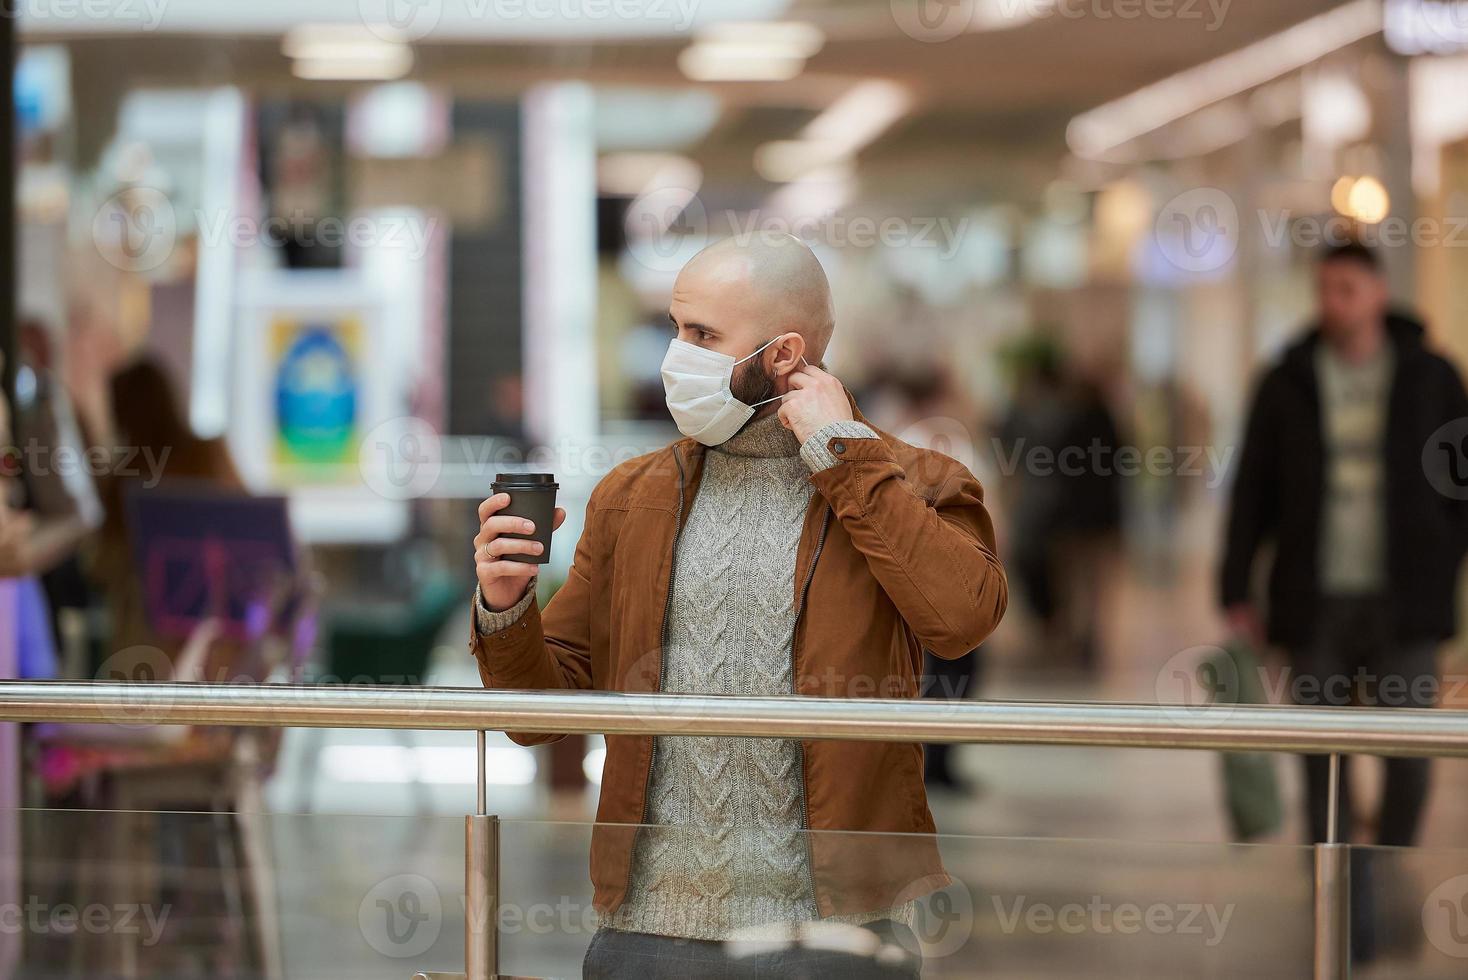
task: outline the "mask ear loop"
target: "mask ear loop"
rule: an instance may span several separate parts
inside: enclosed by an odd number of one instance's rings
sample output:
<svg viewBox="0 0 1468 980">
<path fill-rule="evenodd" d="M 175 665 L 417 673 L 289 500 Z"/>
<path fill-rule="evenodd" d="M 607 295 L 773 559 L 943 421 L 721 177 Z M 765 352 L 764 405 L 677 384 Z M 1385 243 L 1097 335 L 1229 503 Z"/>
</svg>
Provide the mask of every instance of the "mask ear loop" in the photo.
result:
<svg viewBox="0 0 1468 980">
<path fill-rule="evenodd" d="M 756 408 L 765 404 L 766 404 L 783 399 L 788 392 L 787 393 L 780 395 L 755 403 L 749 407 Z M 809 365 L 808 360 L 801 354 L 801 360 L 805 363 L 808 368 Z"/>
<path fill-rule="evenodd" d="M 735 367 L 756 356 L 764 350 L 780 339 L 784 335 L 780 335 L 767 342 L 749 355 L 736 361 L 734 365 Z"/>
</svg>

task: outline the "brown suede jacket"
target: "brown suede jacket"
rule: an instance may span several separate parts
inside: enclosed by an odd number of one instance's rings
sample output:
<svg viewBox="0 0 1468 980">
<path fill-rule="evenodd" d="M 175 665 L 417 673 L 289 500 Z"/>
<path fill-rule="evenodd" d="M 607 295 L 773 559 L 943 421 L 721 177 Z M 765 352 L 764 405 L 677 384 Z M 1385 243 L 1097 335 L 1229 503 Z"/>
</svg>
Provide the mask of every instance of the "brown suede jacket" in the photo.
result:
<svg viewBox="0 0 1468 980">
<path fill-rule="evenodd" d="M 981 485 L 961 463 L 879 433 L 879 438 L 832 438 L 827 445 L 840 463 L 809 477 L 815 487 L 796 554 L 797 623 L 792 651 L 795 695 L 854 698 L 916 697 L 924 648 L 946 659 L 965 655 L 993 631 L 1007 607 L 1007 587 Z M 567 581 L 542 612 L 535 603 L 511 628 L 482 638 L 471 625 L 471 646 L 486 688 L 654 692 L 660 688 L 663 631 L 677 536 L 700 484 L 705 447 L 685 438 L 664 449 L 620 464 L 594 489 Z M 947 885 L 923 782 L 922 749 L 918 744 L 871 741 L 803 741 L 802 748 L 810 865 L 821 916 L 855 914 L 895 906 Z M 591 856 L 595 906 L 608 913 L 622 903 L 629 881 L 636 825 L 643 822 L 654 737 L 609 735 Z M 511 735 L 521 745 L 554 741 L 558 735 Z"/>
</svg>

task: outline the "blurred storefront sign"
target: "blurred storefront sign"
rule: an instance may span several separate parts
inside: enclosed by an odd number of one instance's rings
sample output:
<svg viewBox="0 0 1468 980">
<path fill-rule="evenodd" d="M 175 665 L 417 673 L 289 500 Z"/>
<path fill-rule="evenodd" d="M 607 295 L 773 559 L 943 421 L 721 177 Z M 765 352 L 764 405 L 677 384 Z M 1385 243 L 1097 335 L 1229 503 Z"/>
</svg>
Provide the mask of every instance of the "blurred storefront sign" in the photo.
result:
<svg viewBox="0 0 1468 980">
<path fill-rule="evenodd" d="M 341 469 L 357 459 L 359 378 L 363 353 L 361 323 L 352 315 L 342 316 L 325 315 L 312 318 L 281 317 L 273 322 L 270 339 L 275 370 L 275 459 L 282 468 Z"/>
<path fill-rule="evenodd" d="M 289 494 L 293 529 L 305 542 L 392 541 L 405 532 L 407 513 L 402 499 L 383 493 L 368 480 L 360 462 L 374 432 L 386 421 L 408 414 L 401 358 L 386 358 L 388 324 L 382 293 L 356 270 L 268 270 L 244 276 L 239 293 L 239 341 L 233 361 L 233 399 L 228 436 L 232 453 L 248 486 L 255 492 Z"/>
<path fill-rule="evenodd" d="M 500 148 L 488 139 L 460 139 L 440 154 L 430 157 L 356 158 L 351 165 L 352 201 L 359 208 L 411 207 L 443 214 L 458 229 L 483 229 L 490 226 L 503 214 L 505 207 L 505 176 Z"/>
<path fill-rule="evenodd" d="M 1411 56 L 1427 54 L 1451 54 L 1468 50 L 1468 0 L 1386 0 L 1383 12 L 1384 35 L 1389 46 L 1398 53 Z"/>
</svg>

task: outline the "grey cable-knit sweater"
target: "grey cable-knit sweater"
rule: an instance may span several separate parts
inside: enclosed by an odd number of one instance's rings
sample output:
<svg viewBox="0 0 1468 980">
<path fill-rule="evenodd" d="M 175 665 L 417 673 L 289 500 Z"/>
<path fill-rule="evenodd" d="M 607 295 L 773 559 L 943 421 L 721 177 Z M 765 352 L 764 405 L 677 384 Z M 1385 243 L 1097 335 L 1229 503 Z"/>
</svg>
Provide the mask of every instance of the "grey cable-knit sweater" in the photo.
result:
<svg viewBox="0 0 1468 980">
<path fill-rule="evenodd" d="M 816 918 L 803 824 L 801 754 L 798 740 L 664 736 L 656 738 L 648 801 L 650 826 L 638 834 L 628 897 L 605 924 L 626 931 L 714 940 Z M 838 463 L 825 448 L 831 436 L 875 437 L 861 422 L 833 423 L 811 437 L 803 448 L 773 414 L 752 423 L 729 441 L 708 451 L 702 481 L 676 545 L 674 579 L 667 621 L 663 690 L 672 693 L 779 695 L 792 694 L 791 649 L 796 618 L 795 558 L 804 518 L 813 490 L 808 474 Z M 480 632 L 493 632 L 511 625 L 524 608 L 480 614 Z M 907 908 L 848 918 L 856 922 L 908 915 Z"/>
</svg>

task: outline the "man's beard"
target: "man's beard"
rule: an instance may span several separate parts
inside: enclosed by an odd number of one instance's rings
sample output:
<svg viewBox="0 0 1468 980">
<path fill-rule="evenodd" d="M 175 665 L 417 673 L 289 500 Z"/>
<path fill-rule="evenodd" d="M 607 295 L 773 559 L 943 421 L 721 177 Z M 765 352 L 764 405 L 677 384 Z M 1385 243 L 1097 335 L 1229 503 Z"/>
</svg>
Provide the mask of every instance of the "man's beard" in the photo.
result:
<svg viewBox="0 0 1468 980">
<path fill-rule="evenodd" d="M 772 397 L 774 393 L 774 375 L 766 371 L 759 357 L 748 362 L 746 366 L 731 379 L 730 390 L 735 398 L 748 406 Z"/>
<path fill-rule="evenodd" d="M 761 401 L 773 397 L 775 382 L 774 375 L 766 370 L 760 358 L 754 358 L 736 372 L 730 383 L 730 390 L 734 397 L 746 405 L 752 406 Z M 759 409 L 740 427 L 739 433 L 757 419 Z"/>
</svg>

